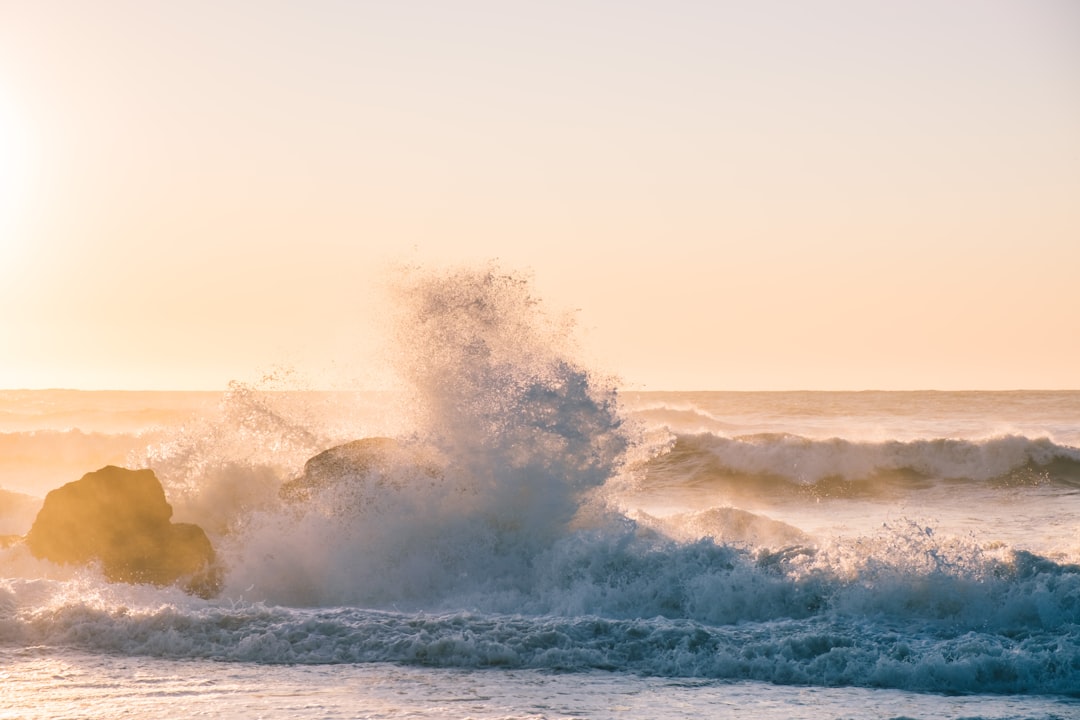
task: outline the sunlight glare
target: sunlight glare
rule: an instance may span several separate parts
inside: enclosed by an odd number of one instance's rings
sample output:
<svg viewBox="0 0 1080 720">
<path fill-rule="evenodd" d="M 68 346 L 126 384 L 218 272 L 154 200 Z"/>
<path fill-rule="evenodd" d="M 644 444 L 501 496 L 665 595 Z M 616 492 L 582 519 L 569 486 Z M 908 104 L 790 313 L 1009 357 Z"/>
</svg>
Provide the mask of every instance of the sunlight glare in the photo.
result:
<svg viewBox="0 0 1080 720">
<path fill-rule="evenodd" d="M 17 228 L 29 194 L 31 144 L 28 126 L 8 92 L 0 85 L 0 268 L 12 266 L 19 235 Z"/>
</svg>

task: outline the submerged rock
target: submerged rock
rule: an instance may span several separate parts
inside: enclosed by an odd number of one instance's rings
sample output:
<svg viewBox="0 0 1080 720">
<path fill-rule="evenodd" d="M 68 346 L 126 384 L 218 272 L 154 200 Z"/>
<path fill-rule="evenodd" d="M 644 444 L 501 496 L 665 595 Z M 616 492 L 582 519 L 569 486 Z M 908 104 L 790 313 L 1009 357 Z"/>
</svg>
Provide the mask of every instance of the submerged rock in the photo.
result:
<svg viewBox="0 0 1080 720">
<path fill-rule="evenodd" d="M 210 598 L 220 591 L 221 579 L 213 548 L 204 531 L 198 525 L 171 522 L 172 508 L 166 500 L 163 488 L 151 469 L 132 470 L 114 466 L 108 466 L 49 492 L 26 539 L 27 546 L 36 557 L 64 564 L 87 564 L 98 561 L 109 581 L 152 584 L 162 586 L 178 584 L 189 593 Z"/>
<path fill-rule="evenodd" d="M 797 527 L 757 514 L 736 508 L 712 508 L 707 510 L 675 514 L 661 518 L 642 512 L 637 513 L 635 517 L 642 524 L 681 542 L 694 542 L 704 538 L 709 538 L 718 543 L 759 548 L 784 548 L 812 543 L 812 538 Z"/>
</svg>

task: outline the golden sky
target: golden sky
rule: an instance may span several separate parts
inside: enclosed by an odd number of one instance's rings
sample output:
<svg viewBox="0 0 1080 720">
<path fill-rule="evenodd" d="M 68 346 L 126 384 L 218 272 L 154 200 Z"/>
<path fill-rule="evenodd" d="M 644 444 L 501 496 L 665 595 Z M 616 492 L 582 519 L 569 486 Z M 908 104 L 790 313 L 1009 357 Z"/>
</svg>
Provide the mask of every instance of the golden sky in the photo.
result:
<svg viewBox="0 0 1080 720">
<path fill-rule="evenodd" d="M 868 0 L 440 2 L 0 0 L 0 387 L 220 388 L 276 365 L 293 366 L 321 385 L 361 382 L 380 314 L 379 282 L 393 264 L 498 263 L 529 272 L 552 310 L 575 310 L 584 353 L 598 368 L 621 376 L 626 387 L 648 389 L 1080 388 L 1080 4 L 1070 0 Z"/>
</svg>

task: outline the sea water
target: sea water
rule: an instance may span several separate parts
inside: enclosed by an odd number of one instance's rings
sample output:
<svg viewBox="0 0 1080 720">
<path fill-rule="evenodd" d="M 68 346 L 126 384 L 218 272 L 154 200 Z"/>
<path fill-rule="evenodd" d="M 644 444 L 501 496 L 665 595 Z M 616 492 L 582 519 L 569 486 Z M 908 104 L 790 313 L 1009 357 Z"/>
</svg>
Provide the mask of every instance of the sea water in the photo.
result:
<svg viewBox="0 0 1080 720">
<path fill-rule="evenodd" d="M 390 393 L 318 392 L 235 384 L 226 393 L 0 392 L 0 535 L 26 533 L 46 492 L 108 463 L 155 470 L 180 521 L 197 522 L 207 530 L 227 571 L 222 595 L 205 601 L 172 588 L 107 583 L 95 567 L 58 566 L 35 558 L 17 541 L 0 550 L 0 717 L 463 717 L 1080 718 L 1080 392 L 928 392 L 794 393 L 632 392 L 578 362 L 564 322 L 549 316 L 520 277 L 466 271 L 423 276 L 398 297 L 394 362 L 403 382 Z M 277 489 L 302 473 L 305 460 L 330 446 L 369 436 L 392 436 L 436 465 L 402 463 L 319 489 L 301 503 L 284 501 Z"/>
</svg>

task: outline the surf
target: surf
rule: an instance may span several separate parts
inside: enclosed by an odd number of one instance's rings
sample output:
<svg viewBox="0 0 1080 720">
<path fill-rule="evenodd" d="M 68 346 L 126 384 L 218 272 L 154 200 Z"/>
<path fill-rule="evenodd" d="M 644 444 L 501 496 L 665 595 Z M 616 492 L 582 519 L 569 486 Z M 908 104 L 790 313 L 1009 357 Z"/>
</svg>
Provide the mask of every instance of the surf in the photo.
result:
<svg viewBox="0 0 1080 720">
<path fill-rule="evenodd" d="M 399 384 L 381 393 L 325 393 L 236 383 L 209 408 L 142 437 L 146 446 L 127 452 L 125 465 L 155 470 L 178 520 L 203 526 L 224 564 L 223 593 L 213 600 L 190 597 L 177 588 L 109 583 L 100 567 L 55 566 L 14 545 L 0 549 L 0 642 L 7 646 L 59 648 L 135 657 L 307 665 L 383 662 L 447 668 L 515 668 L 570 672 L 617 671 L 657 677 L 764 681 L 776 684 L 897 688 L 922 692 L 1073 693 L 1080 677 L 1080 555 L 1059 538 L 1049 551 L 1033 547 L 1024 534 L 1002 541 L 1000 518 L 978 534 L 895 501 L 896 493 L 960 489 L 957 513 L 996 507 L 1003 495 L 1013 510 L 1048 488 L 1065 504 L 1074 490 L 1078 451 L 1066 442 L 1036 433 L 972 433 L 964 437 L 844 437 L 824 432 L 837 426 L 802 394 L 732 399 L 728 412 L 710 396 L 628 403 L 616 380 L 581 362 L 572 321 L 537 298 L 527 276 L 487 266 L 444 270 L 408 269 L 392 289 L 387 364 L 397 369 Z M 694 506 L 661 513 L 635 502 L 642 491 L 668 498 L 687 488 L 700 490 Z M 807 520 L 844 514 L 885 518 L 823 530 Z M 906 404 L 911 398 L 828 398 L 830 403 Z M 807 417 L 817 424 L 815 432 L 775 431 Z M 50 438 L 78 438 L 71 430 L 52 428 Z"/>
</svg>

